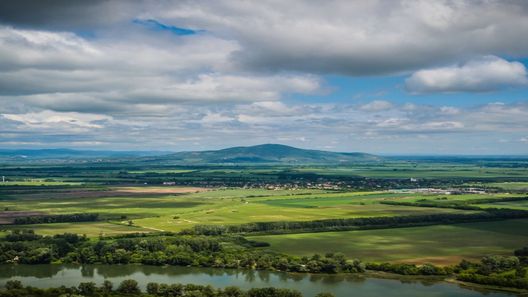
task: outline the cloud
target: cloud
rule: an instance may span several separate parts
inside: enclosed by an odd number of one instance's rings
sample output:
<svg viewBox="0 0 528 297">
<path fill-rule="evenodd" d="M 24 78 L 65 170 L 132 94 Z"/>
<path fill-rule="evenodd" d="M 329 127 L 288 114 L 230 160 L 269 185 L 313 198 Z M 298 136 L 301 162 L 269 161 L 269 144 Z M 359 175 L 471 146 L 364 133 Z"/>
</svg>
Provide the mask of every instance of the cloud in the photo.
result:
<svg viewBox="0 0 528 297">
<path fill-rule="evenodd" d="M 522 63 L 516 62 L 510 62 L 494 56 L 488 56 L 478 59 L 472 60 L 464 64 L 460 65 L 423 70 L 413 73 L 411 77 L 406 80 L 406 89 L 412 93 L 441 93 L 464 92 L 482 92 L 493 91 L 512 86 L 522 86 L 528 84 L 527 72 L 525 67 Z"/>
<path fill-rule="evenodd" d="M 77 128 L 94 128 L 99 129 L 104 127 L 99 123 L 101 122 L 111 120 L 111 117 L 102 115 L 70 112 L 71 113 L 64 113 L 48 111 L 41 111 L 41 112 L 21 114 L 0 114 L 6 119 L 13 121 L 22 123 L 29 127 L 38 128 L 61 127 L 66 128 L 70 127 Z"/>
<path fill-rule="evenodd" d="M 334 74 L 352 76 L 395 75 L 389 79 L 368 78 L 367 82 L 394 81 L 410 74 L 405 86 L 413 93 L 483 92 L 526 85 L 526 68 L 516 60 L 528 56 L 528 38 L 518 38 L 528 31 L 528 5 L 525 1 L 475 0 L 448 1 L 398 0 L 348 1 L 333 0 L 322 4 L 312 1 L 260 1 L 256 2 L 199 0 L 195 1 L 54 1 L 20 0 L 0 2 L 0 115 L 0 144 L 13 146 L 25 144 L 48 146 L 91 146 L 103 148 L 140 148 L 195 149 L 267 142 L 281 139 L 293 145 L 305 143 L 322 148 L 329 145 L 343 151 L 416 151 L 519 152 L 526 148 L 518 141 L 499 148 L 500 139 L 521 139 L 528 134 L 528 109 L 526 103 L 483 104 L 478 106 L 432 106 L 416 103 L 397 104 L 405 98 L 397 91 L 397 100 L 391 100 L 391 92 L 381 94 L 367 85 L 358 89 L 374 95 L 368 97 L 387 99 L 358 104 L 347 102 L 337 95 L 354 90 L 355 86 L 322 99 L 303 95 L 321 94 L 327 83 L 333 83 Z"/>
<path fill-rule="evenodd" d="M 193 104 L 182 104 L 151 117 L 142 113 L 114 115 L 43 111 L 38 112 L 11 113 L 0 116 L 0 145 L 17 147 L 30 142 L 37 146 L 72 146 L 121 149 L 168 149 L 176 150 L 207 149 L 281 141 L 287 144 L 321 149 L 330 144 L 338 151 L 348 151 L 424 153 L 525 153 L 526 149 L 523 141 L 503 143 L 501 139 L 524 139 L 528 132 L 528 105 L 524 103 L 510 104 L 498 103 L 467 107 L 435 106 L 415 104 L 411 110 L 407 104 L 393 104 L 391 108 L 376 112 L 365 112 L 361 105 L 321 103 L 315 104 L 291 104 L 275 101 L 271 103 L 249 103 L 199 105 Z"/>
<path fill-rule="evenodd" d="M 286 2 L 262 1 L 251 3 L 224 1 L 207 1 L 181 2 L 157 13 L 157 17 L 167 23 L 185 23 L 238 41 L 241 47 L 231 58 L 241 66 L 253 70 L 291 70 L 315 73 L 333 73 L 355 76 L 400 73 L 456 62 L 469 56 L 482 55 L 502 55 L 525 56 L 528 52 L 528 41 L 518 37 L 528 30 L 527 5 L 521 1 L 419 1 L 398 0 L 392 1 L 328 1 L 323 7 L 317 2 L 295 0 Z"/>
<path fill-rule="evenodd" d="M 156 27 L 182 33 L 203 29 L 209 34 L 237 44 L 238 48 L 229 54 L 231 62 L 241 68 L 250 71 L 296 71 L 320 74 L 340 74 L 356 76 L 407 73 L 421 69 L 456 63 L 469 57 L 490 55 L 519 57 L 528 55 L 528 40 L 518 37 L 528 30 L 528 6 L 525 1 L 477 0 L 447 1 L 401 0 L 351 1 L 329 1 L 322 7 L 319 2 L 295 0 L 285 2 L 269 1 L 250 2 L 201 0 L 195 1 L 165 1 L 161 2 L 145 1 L 54 1 L 50 3 L 34 0 L 5 1 L 0 4 L 0 22 L 20 27 L 72 31 L 94 31 L 96 36 L 112 34 L 119 36 L 133 30 L 125 29 L 134 20 L 143 20 Z"/>
<path fill-rule="evenodd" d="M 161 37 L 151 44 L 138 42 L 137 37 L 116 42 L 111 40 L 92 41 L 67 32 L 54 32 L 0 27 L 0 102 L 16 100 L 35 107 L 60 111 L 97 112 L 116 112 L 129 111 L 146 105 L 169 105 L 184 102 L 205 102 L 270 101 L 280 99 L 284 94 L 293 93 L 310 94 L 320 89 L 320 78 L 306 74 L 258 74 L 229 71 L 229 54 L 238 47 L 231 42 L 208 36 L 187 36 L 178 39 Z"/>
<path fill-rule="evenodd" d="M 127 20 L 131 14 L 136 14 L 140 9 L 145 7 L 141 1 L 128 2 L 100 0 L 84 1 L 58 0 L 49 1 L 29 0 L 20 0 L 16 1 L 0 1 L 0 23 L 7 23 L 24 27 L 37 27 L 58 30 L 71 30 L 107 26 L 118 22 Z"/>
<path fill-rule="evenodd" d="M 387 110 L 393 107 L 393 104 L 387 101 L 381 100 L 376 100 L 369 103 L 365 104 L 361 106 L 360 107 L 361 110 L 372 112 L 376 112 L 380 111 Z"/>
</svg>

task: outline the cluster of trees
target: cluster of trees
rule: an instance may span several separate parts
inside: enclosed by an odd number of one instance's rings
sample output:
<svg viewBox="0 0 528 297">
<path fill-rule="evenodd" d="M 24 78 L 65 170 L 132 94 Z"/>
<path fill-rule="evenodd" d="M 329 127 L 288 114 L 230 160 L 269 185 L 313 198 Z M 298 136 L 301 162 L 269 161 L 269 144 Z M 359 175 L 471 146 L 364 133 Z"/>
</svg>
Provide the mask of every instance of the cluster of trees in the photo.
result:
<svg viewBox="0 0 528 297">
<path fill-rule="evenodd" d="M 206 237 L 175 237 L 173 238 L 152 238 L 124 239 L 113 241 L 100 241 L 94 244 L 86 244 L 62 258 L 64 262 L 81 263 L 85 264 L 90 263 L 116 264 L 139 263 L 149 265 L 169 265 L 226 268 L 246 268 L 262 270 L 273 270 L 297 272 L 328 273 L 349 272 L 361 272 L 365 270 L 363 265 L 359 260 L 349 261 L 341 254 L 328 254 L 324 257 L 316 255 L 310 258 L 306 257 L 300 258 L 259 250 L 244 248 L 229 249 L 222 247 L 219 240 Z"/>
<path fill-rule="evenodd" d="M 301 293 L 297 291 L 288 289 L 280 289 L 271 287 L 267 288 L 254 288 L 247 291 L 244 291 L 237 287 L 227 287 L 223 289 L 216 289 L 210 286 L 206 286 L 190 284 L 168 284 L 148 283 L 146 292 L 142 292 L 139 287 L 137 281 L 129 279 L 123 281 L 114 289 L 113 284 L 109 281 L 104 281 L 100 287 L 92 282 L 87 282 L 81 283 L 76 287 L 67 287 L 63 286 L 58 288 L 41 289 L 23 286 L 20 281 L 13 280 L 6 283 L 4 290 L 0 290 L 0 297 L 24 297 L 37 296 L 48 297 L 63 296 L 108 297 L 135 296 L 146 297 L 252 297 L 302 297 Z M 327 293 L 321 293 L 316 297 L 331 297 L 334 295 Z"/>
<path fill-rule="evenodd" d="M 35 240 L 42 239 L 42 235 L 35 234 L 33 230 L 13 230 L 13 231 L 5 236 L 5 240 L 10 242 L 25 241 L 31 241 Z"/>
<path fill-rule="evenodd" d="M 482 275 L 474 273 L 462 273 L 457 276 L 457 280 L 485 285 L 495 286 L 516 288 L 521 289 L 528 289 L 528 279 L 524 278 L 520 278 L 512 277 L 508 275 L 496 275 L 490 276 Z"/>
<path fill-rule="evenodd" d="M 512 287 L 522 289 L 528 289 L 528 280 L 527 276 L 528 264 L 528 247 L 523 248 L 515 251 L 513 256 L 489 256 L 482 258 L 479 263 L 472 263 L 465 261 L 463 261 L 455 267 L 455 271 L 457 274 L 457 279 L 463 281 L 487 285 L 507 287 Z"/>
<path fill-rule="evenodd" d="M 257 242 L 250 241 L 238 236 L 225 236 L 221 237 L 177 235 L 164 234 L 155 236 L 143 235 L 130 235 L 120 238 L 103 239 L 98 241 L 92 241 L 83 236 L 68 233 L 54 236 L 39 236 L 30 231 L 15 231 L 0 240 L 0 263 L 46 264 L 55 261 L 69 263 L 92 264 L 96 263 L 107 264 L 121 264 L 136 263 L 150 265 L 170 265 L 227 268 L 243 268 L 261 270 L 319 273 L 359 273 L 367 270 L 382 271 L 405 275 L 448 275 L 455 274 L 459 280 L 483 284 L 528 289 L 528 247 L 516 250 L 513 256 L 486 256 L 478 263 L 463 261 L 458 265 L 451 267 L 439 267 L 429 264 L 420 265 L 389 263 L 370 263 L 364 264 L 358 260 L 350 260 L 340 253 L 329 253 L 323 256 L 317 254 L 311 257 L 298 257 L 281 254 L 252 247 L 261 245 Z M 152 294 L 155 287 L 160 292 L 167 292 L 167 286 L 152 284 L 149 294 L 156 296 L 174 296 L 167 293 Z"/>
<path fill-rule="evenodd" d="M 52 223 L 75 222 L 89 222 L 98 220 L 99 215 L 95 213 L 75 213 L 73 214 L 47 215 L 32 216 L 20 217 L 15 218 L 13 223 L 18 225 L 31 224 L 43 224 Z"/>
<path fill-rule="evenodd" d="M 450 267 L 440 267 L 430 264 L 426 264 L 418 266 L 414 264 L 396 263 L 379 263 L 381 264 L 373 263 L 366 264 L 366 269 L 370 270 L 387 272 L 404 275 L 447 275 L 453 272 Z"/>
<path fill-rule="evenodd" d="M 61 235 L 47 236 L 42 236 L 36 235 L 31 231 L 15 231 L 7 235 L 0 243 L 0 263 L 44 264 L 48 264 L 55 260 L 58 260 L 79 248 L 82 243 L 89 242 L 85 236 L 80 236 L 76 234 L 66 233 Z"/>
<path fill-rule="evenodd" d="M 227 234 L 246 234 L 250 233 L 271 234 L 279 234 L 295 232 L 344 231 L 342 230 L 385 228 L 413 226 L 419 226 L 433 224 L 446 224 L 504 219 L 521 218 L 528 218 L 528 211 L 512 209 L 487 209 L 486 211 L 463 214 L 455 213 L 420 215 L 377 217 L 338 219 L 331 219 L 308 221 L 297 221 L 259 222 L 236 225 L 199 225 L 195 226 L 191 229 L 182 231 L 182 234 L 217 236 Z"/>
<path fill-rule="evenodd" d="M 73 234 L 66 234 L 25 241 L 0 241 L 0 263 L 46 264 L 55 261 L 70 263 L 92 264 L 96 263 L 107 264 L 121 264 L 136 263 L 150 265 L 169 265 L 226 268 L 245 268 L 263 270 L 272 270 L 298 272 L 327 273 L 345 272 L 350 273 L 363 272 L 365 268 L 359 260 L 348 260 L 341 254 L 330 253 L 323 256 L 317 255 L 302 258 L 280 254 L 264 250 L 250 248 L 260 244 L 238 237 L 220 238 L 204 236 L 144 236 L 106 240 L 101 240 L 94 242 Z M 221 243 L 227 240 L 235 244 L 226 248 Z"/>
</svg>

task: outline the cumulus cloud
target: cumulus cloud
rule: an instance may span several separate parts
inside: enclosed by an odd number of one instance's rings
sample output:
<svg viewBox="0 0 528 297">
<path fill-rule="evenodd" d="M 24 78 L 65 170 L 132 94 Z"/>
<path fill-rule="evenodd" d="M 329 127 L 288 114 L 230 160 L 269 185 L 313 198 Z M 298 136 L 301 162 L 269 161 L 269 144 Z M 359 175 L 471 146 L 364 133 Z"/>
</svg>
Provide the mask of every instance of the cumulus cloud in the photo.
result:
<svg viewBox="0 0 528 297">
<path fill-rule="evenodd" d="M 525 1 L 478 0 L 446 1 L 400 0 L 381 1 L 327 1 L 324 6 L 317 2 L 297 0 L 287 1 L 261 1 L 255 2 L 202 0 L 196 1 L 92 1 L 88 2 L 70 1 L 54 1 L 45 4 L 36 0 L 4 1 L 0 6 L 0 22 L 25 27 L 72 31 L 77 30 L 92 31 L 104 35 L 100 26 L 122 27 L 136 19 L 150 20 L 161 23 L 168 27 L 204 30 L 224 40 L 233 41 L 240 46 L 230 54 L 230 60 L 242 68 L 254 71 L 296 71 L 316 73 L 334 73 L 352 75 L 399 73 L 455 62 L 473 55 L 500 55 L 525 56 L 528 52 L 528 40 L 518 37 L 528 30 L 527 6 Z"/>
<path fill-rule="evenodd" d="M 184 2 L 158 13 L 158 17 L 168 22 L 191 24 L 236 40 L 242 45 L 233 57 L 242 67 L 265 70 L 293 70 L 320 73 L 335 73 L 351 75 L 398 73 L 453 62 L 470 55 L 508 54 L 522 56 L 528 52 L 528 41 L 520 37 L 528 28 L 526 3 L 522 1 L 422 1 L 418 0 L 374 1 L 327 1 L 323 7 L 319 2 L 303 1 L 260 1 L 256 3 L 233 1 L 205 1 Z"/>
<path fill-rule="evenodd" d="M 528 122 L 528 105 L 524 103 L 512 104 L 501 104 L 497 103 L 467 108 L 447 106 L 438 107 L 416 104 L 410 110 L 406 104 L 393 104 L 391 108 L 376 112 L 364 112 L 362 105 L 338 104 L 288 104 L 276 101 L 272 103 L 247 103 L 211 105 L 183 105 L 154 117 L 122 115 L 110 116 L 95 114 L 64 112 L 35 112 L 0 115 L 0 145 L 13 146 L 26 142 L 39 143 L 43 146 L 50 145 L 85 146 L 128 149 L 166 149 L 181 150 L 218 148 L 237 145 L 246 145 L 280 141 L 291 145 L 304 146 L 301 136 L 310 146 L 323 149 L 330 143 L 336 150 L 345 151 L 390 152 L 467 153 L 494 153 L 501 144 L 500 139 L 522 139 L 526 137 Z M 501 147 L 501 153 L 523 153 L 523 145 L 517 146 L 510 142 Z"/>
<path fill-rule="evenodd" d="M 468 151 L 484 147 L 495 139 L 521 139 L 527 135 L 527 104 L 484 104 L 480 106 L 430 106 L 416 103 L 396 104 L 403 99 L 390 100 L 391 93 L 376 92 L 375 101 L 359 104 L 334 96 L 313 99 L 298 94 L 320 95 L 333 74 L 351 76 L 410 75 L 405 87 L 413 93 L 483 92 L 526 84 L 526 69 L 522 64 L 499 58 L 506 57 L 515 60 L 528 56 L 528 38 L 518 38 L 528 31 L 528 6 L 525 1 L 475 0 L 447 1 L 397 0 L 353 1 L 326 1 L 325 5 L 312 1 L 159 1 L 51 1 L 22 0 L 0 2 L 0 115 L 0 144 L 9 145 L 37 144 L 59 146 L 82 145 L 111 148 L 153 148 L 194 149 L 267 142 L 281 139 L 295 145 L 304 142 L 343 150 L 382 151 L 388 144 L 408 150 L 425 151 L 460 148 L 460 144 L 475 143 Z"/>
<path fill-rule="evenodd" d="M 73 128 L 78 129 L 76 128 L 99 129 L 104 127 L 100 124 L 105 121 L 111 120 L 111 117 L 103 115 L 71 112 L 67 113 L 54 112 L 50 111 L 43 111 L 39 112 L 35 112 L 23 114 L 0 114 L 6 119 L 13 121 L 22 123 L 26 126 L 34 128 L 39 128 L 60 127 L 66 129 Z"/>
<path fill-rule="evenodd" d="M 522 63 L 516 62 L 510 62 L 494 56 L 489 56 L 474 60 L 461 65 L 422 70 L 413 73 L 411 77 L 406 80 L 406 89 L 413 93 L 454 92 L 483 92 L 497 90 L 511 86 L 527 85 L 528 81 L 526 68 Z"/>
<path fill-rule="evenodd" d="M 137 43 L 135 39 L 118 42 L 87 40 L 71 33 L 21 29 L 0 26 L 0 84 L 0 101 L 11 101 L 14 96 L 19 100 L 38 107 L 61 111 L 73 111 L 92 112 L 125 110 L 144 104 L 171 104 L 183 102 L 206 101 L 214 102 L 253 101 L 279 100 L 284 93 L 309 93 L 316 92 L 320 86 L 319 78 L 306 74 L 256 74 L 227 71 L 228 56 L 236 48 L 236 44 L 209 36 L 186 37 L 166 40 L 162 38 L 153 45 Z"/>
<path fill-rule="evenodd" d="M 372 112 L 376 112 L 380 111 L 387 110 L 393 107 L 392 103 L 382 100 L 376 100 L 369 103 L 365 104 L 360 107 L 361 110 Z"/>
</svg>

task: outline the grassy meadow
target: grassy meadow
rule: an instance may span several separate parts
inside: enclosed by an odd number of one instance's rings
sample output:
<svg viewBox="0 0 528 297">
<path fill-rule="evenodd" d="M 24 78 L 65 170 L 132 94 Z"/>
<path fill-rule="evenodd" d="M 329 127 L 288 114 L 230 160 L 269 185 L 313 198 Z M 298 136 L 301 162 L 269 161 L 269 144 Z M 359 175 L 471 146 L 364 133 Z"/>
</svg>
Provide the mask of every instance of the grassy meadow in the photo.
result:
<svg viewBox="0 0 528 297">
<path fill-rule="evenodd" d="M 514 249 L 528 245 L 528 220 L 511 220 L 504 221 L 460 224 L 388 229 L 335 232 L 308 233 L 281 235 L 255 236 L 249 239 L 270 243 L 273 250 L 280 252 L 302 256 L 308 256 L 314 253 L 343 252 L 347 257 L 380 262 L 386 261 L 416 263 L 455 264 L 464 259 L 477 260 L 486 255 L 496 254 L 501 255 L 510 255 Z"/>
<path fill-rule="evenodd" d="M 251 222 L 286 221 L 302 221 L 337 218 L 351 218 L 385 216 L 397 216 L 418 214 L 459 213 L 470 212 L 462 210 L 380 204 L 379 202 L 388 199 L 418 199 L 418 195 L 383 192 L 359 192 L 339 193 L 316 190 L 223 189 L 198 191 L 194 189 L 171 187 L 124 187 L 122 188 L 112 188 L 111 192 L 100 191 L 64 193 L 51 193 L 46 197 L 39 196 L 35 198 L 34 194 L 27 194 L 25 198 L 0 201 L 0 209 L 7 209 L 11 211 L 27 211 L 36 210 L 48 214 L 98 213 L 101 219 L 121 223 L 132 221 L 134 226 L 146 228 L 146 230 L 180 231 L 201 224 L 239 224 Z M 68 226 L 75 230 L 84 223 L 74 223 L 63 226 L 63 230 L 68 231 Z M 37 232 L 46 232 L 48 226 L 38 226 Z M 91 236 L 98 232 L 86 232 Z M 166 194 L 172 190 L 173 194 Z"/>
</svg>

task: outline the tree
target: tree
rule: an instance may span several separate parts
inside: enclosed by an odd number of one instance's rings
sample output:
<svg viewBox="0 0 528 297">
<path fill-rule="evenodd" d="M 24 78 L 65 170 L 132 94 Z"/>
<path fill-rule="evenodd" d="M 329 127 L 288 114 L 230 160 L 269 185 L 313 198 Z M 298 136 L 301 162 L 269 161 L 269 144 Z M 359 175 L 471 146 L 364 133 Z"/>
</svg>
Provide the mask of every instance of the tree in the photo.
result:
<svg viewBox="0 0 528 297">
<path fill-rule="evenodd" d="M 137 281 L 130 279 L 129 279 L 121 282 L 117 289 L 117 292 L 123 294 L 127 294 L 131 295 L 140 294 L 141 292 L 138 286 L 138 285 Z"/>
<path fill-rule="evenodd" d="M 113 287 L 113 283 L 107 280 L 105 280 L 102 285 L 101 288 L 101 289 L 104 294 L 108 294 L 112 292 Z"/>
<path fill-rule="evenodd" d="M 17 280 L 11 280 L 6 282 L 5 287 L 7 290 L 11 290 L 22 289 L 23 287 L 21 281 Z"/>
<path fill-rule="evenodd" d="M 78 288 L 80 293 L 85 296 L 91 296 L 95 294 L 96 292 L 96 284 L 93 282 L 83 282 L 79 284 Z"/>
<path fill-rule="evenodd" d="M 240 288 L 236 287 L 226 287 L 224 290 L 224 295 L 227 297 L 240 297 L 244 296 L 244 293 L 242 292 Z"/>
<path fill-rule="evenodd" d="M 159 284 L 157 283 L 151 282 L 147 284 L 147 293 L 151 295 L 158 295 L 159 291 Z"/>
</svg>

